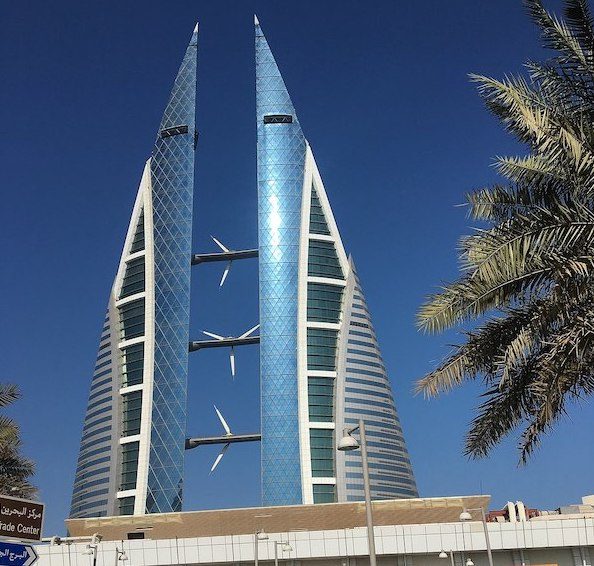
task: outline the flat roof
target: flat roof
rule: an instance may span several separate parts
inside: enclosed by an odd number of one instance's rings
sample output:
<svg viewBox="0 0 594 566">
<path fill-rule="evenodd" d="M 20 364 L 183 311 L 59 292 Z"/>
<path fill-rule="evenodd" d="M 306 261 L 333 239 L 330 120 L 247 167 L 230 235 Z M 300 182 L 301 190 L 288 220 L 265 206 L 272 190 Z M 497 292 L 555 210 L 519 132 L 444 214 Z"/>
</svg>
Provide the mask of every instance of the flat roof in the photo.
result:
<svg viewBox="0 0 594 566">
<path fill-rule="evenodd" d="M 305 530 L 310 531 L 363 527 L 366 523 L 364 502 L 347 502 L 323 504 L 194 511 L 173 513 L 74 519 L 66 519 L 66 525 L 70 536 L 90 536 L 96 533 L 101 534 L 104 540 L 126 540 L 130 532 L 144 532 L 147 539 L 163 539 L 252 534 L 260 530 L 271 533 Z M 487 511 L 490 498 L 489 494 L 468 496 L 383 500 L 373 501 L 374 525 L 427 524 L 431 523 L 458 522 L 462 509 L 483 507 Z"/>
</svg>

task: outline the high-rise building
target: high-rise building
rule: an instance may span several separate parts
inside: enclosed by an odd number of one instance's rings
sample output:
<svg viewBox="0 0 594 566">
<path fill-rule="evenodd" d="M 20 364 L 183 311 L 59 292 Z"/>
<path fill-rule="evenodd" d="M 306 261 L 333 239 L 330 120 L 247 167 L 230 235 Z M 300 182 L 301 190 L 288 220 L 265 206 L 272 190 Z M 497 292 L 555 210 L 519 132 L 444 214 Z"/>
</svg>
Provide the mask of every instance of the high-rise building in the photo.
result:
<svg viewBox="0 0 594 566">
<path fill-rule="evenodd" d="M 353 261 L 346 253 L 310 146 L 305 138 L 285 84 L 259 23 L 256 18 L 256 105 L 258 152 L 258 179 L 262 477 L 262 497 L 264 505 L 279 505 L 359 500 L 363 498 L 363 476 L 359 451 L 345 453 L 336 451 L 337 435 L 363 418 L 366 423 L 372 498 L 418 497 L 418 493 L 390 385 L 368 309 Z"/>
<path fill-rule="evenodd" d="M 81 517 L 181 511 L 182 502 L 183 468 L 186 432 L 186 400 L 187 380 L 194 156 L 197 38 L 197 26 L 188 46 L 160 124 L 152 154 L 144 168 L 116 276 L 111 290 L 88 400 L 73 491 L 70 517 Z"/>
<path fill-rule="evenodd" d="M 265 506 L 362 500 L 363 484 L 360 453 L 336 451 L 337 434 L 364 418 L 367 430 L 372 498 L 381 499 L 417 497 L 417 491 L 389 381 L 354 263 L 345 251 L 317 166 L 270 48 L 256 20 L 256 76 L 258 163 L 258 249 L 208 254 L 191 254 L 195 119 L 197 27 L 194 32 L 174 84 L 150 158 L 146 162 L 107 309 L 85 417 L 71 507 L 71 518 L 181 511 L 184 450 L 204 444 L 224 444 L 215 466 L 230 443 L 261 440 L 262 499 Z M 185 431 L 188 353 L 199 349 L 253 344 L 260 341 L 261 433 L 188 439 Z M 214 261 L 228 261 L 259 256 L 260 335 L 226 338 L 208 333 L 214 340 L 189 342 L 190 265 Z"/>
</svg>

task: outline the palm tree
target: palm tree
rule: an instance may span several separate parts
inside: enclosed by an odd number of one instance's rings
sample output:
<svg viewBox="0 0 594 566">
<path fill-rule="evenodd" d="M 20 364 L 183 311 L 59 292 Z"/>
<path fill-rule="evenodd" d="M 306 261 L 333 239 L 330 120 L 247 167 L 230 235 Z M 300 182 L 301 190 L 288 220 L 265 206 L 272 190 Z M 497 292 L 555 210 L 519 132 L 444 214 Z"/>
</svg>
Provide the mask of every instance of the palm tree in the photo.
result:
<svg viewBox="0 0 594 566">
<path fill-rule="evenodd" d="M 519 428 L 520 461 L 525 462 L 546 433 L 576 403 L 589 397 L 594 391 L 594 27 L 586 0 L 565 0 L 563 19 L 550 14 L 539 0 L 526 0 L 527 11 L 540 29 L 544 46 L 556 52 L 547 63 L 528 62 L 528 78 L 514 77 L 501 80 L 472 75 L 487 106 L 509 132 L 528 148 L 526 156 L 497 158 L 496 165 L 506 182 L 466 195 L 471 218 L 484 223 L 482 228 L 461 240 L 460 255 L 462 266 L 460 277 L 429 298 L 417 314 L 420 329 L 433 333 L 460 326 L 465 338 L 437 368 L 417 382 L 417 390 L 431 398 L 469 380 L 481 379 L 486 389 L 466 437 L 465 453 L 473 458 L 486 456 L 504 437 Z"/>
<path fill-rule="evenodd" d="M 34 463 L 20 454 L 21 441 L 17 424 L 9 418 L 0 414 L 0 494 L 22 497 L 30 497 L 36 493 L 37 489 L 29 483 L 29 479 L 34 473 Z M 8 384 L 0 384 L 0 408 L 6 407 L 20 397 L 17 386 Z"/>
</svg>

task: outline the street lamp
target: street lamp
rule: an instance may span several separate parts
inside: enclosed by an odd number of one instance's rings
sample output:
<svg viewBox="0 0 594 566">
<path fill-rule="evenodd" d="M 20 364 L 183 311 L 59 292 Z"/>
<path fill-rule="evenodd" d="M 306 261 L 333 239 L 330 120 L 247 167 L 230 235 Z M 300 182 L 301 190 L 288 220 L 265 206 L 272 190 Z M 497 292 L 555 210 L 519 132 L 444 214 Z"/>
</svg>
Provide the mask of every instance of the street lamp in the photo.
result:
<svg viewBox="0 0 594 566">
<path fill-rule="evenodd" d="M 118 561 L 127 561 L 128 557 L 125 551 L 123 550 L 119 550 L 116 545 L 116 553 L 115 566 L 118 566 Z"/>
<path fill-rule="evenodd" d="M 449 555 L 451 563 L 451 566 L 455 566 L 454 559 L 453 550 L 450 550 L 448 554 L 445 550 L 443 550 L 439 553 L 438 558 L 443 559 L 447 559 Z"/>
<path fill-rule="evenodd" d="M 96 566 L 97 562 L 97 544 L 87 544 L 85 549 L 82 554 L 88 555 L 93 557 L 92 562 L 92 566 Z"/>
<path fill-rule="evenodd" d="M 259 544 L 258 544 L 260 540 L 268 540 L 268 535 L 263 531 L 256 531 L 254 534 L 254 558 L 255 566 L 258 566 L 258 550 Z"/>
<path fill-rule="evenodd" d="M 344 436 L 339 442 L 337 448 L 340 451 L 349 451 L 361 448 L 362 466 L 363 472 L 367 530 L 369 552 L 370 562 L 370 566 L 376 566 L 376 558 L 374 534 L 371 500 L 368 461 L 365 428 L 363 419 L 359 419 L 359 423 L 357 426 L 344 430 Z M 359 429 L 360 443 L 351 435 Z"/>
<path fill-rule="evenodd" d="M 97 562 L 97 554 L 98 546 L 102 539 L 102 535 L 96 533 L 92 535 L 89 545 L 88 543 L 82 554 L 93 556 L 93 560 L 92 562 L 93 566 L 96 566 Z M 117 565 L 117 559 L 116 562 Z"/>
<path fill-rule="evenodd" d="M 478 508 L 473 508 L 469 509 L 465 508 L 462 512 L 459 517 L 460 521 L 466 522 L 472 520 L 472 516 L 470 511 L 481 511 L 481 519 L 483 527 L 485 537 L 487 554 L 488 556 L 489 566 L 493 566 L 493 560 L 487 524 L 485 512 L 483 506 Z M 474 566 L 471 559 L 469 558 L 466 563 L 466 566 Z"/>
<path fill-rule="evenodd" d="M 293 550 L 292 546 L 287 542 L 285 541 L 274 541 L 274 562 L 275 566 L 278 566 L 278 547 L 281 546 L 281 550 L 284 552 L 289 552 Z"/>
</svg>

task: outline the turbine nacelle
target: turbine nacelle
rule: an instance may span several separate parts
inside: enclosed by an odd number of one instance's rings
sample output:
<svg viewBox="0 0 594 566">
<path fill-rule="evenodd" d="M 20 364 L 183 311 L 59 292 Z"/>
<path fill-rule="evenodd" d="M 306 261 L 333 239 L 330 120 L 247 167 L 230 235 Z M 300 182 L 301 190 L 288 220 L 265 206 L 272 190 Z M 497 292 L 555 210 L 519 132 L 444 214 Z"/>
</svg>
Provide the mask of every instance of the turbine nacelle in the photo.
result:
<svg viewBox="0 0 594 566">
<path fill-rule="evenodd" d="M 238 337 L 230 336 L 225 337 L 214 333 L 209 331 L 203 330 L 203 334 L 220 341 L 231 340 L 240 340 L 249 336 L 258 329 L 260 325 L 258 324 L 248 330 Z M 230 345 L 230 358 L 231 374 L 234 379 L 236 372 L 235 358 L 234 345 Z"/>
</svg>

